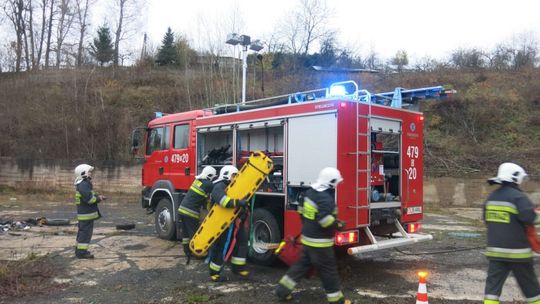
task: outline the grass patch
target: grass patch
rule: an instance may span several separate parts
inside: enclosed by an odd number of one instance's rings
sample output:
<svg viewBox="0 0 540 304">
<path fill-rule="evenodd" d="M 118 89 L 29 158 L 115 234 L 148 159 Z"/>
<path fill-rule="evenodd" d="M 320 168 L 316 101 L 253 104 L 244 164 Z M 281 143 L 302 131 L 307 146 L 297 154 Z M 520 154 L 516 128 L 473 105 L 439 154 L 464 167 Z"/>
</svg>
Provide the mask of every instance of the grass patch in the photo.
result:
<svg viewBox="0 0 540 304">
<path fill-rule="evenodd" d="M 15 191 L 17 190 L 13 187 L 5 185 L 0 185 L 0 194 L 9 194 L 17 192 Z"/>
<path fill-rule="evenodd" d="M 215 300 L 222 296 L 222 294 L 212 292 L 208 291 L 205 292 L 198 290 L 184 288 L 176 288 L 174 298 L 179 300 L 178 304 L 179 303 L 193 304 L 206 303 L 215 303 Z"/>
<path fill-rule="evenodd" d="M 60 273 L 62 269 L 52 261 L 51 257 L 47 255 L 43 256 L 39 256 L 34 253 L 30 253 L 25 259 L 14 261 L 2 261 L 0 264 L 0 298 L 10 298 L 14 297 L 18 298 L 31 295 L 52 293 L 56 288 L 63 288 L 65 284 L 60 284 L 53 282 L 53 278 Z"/>
</svg>

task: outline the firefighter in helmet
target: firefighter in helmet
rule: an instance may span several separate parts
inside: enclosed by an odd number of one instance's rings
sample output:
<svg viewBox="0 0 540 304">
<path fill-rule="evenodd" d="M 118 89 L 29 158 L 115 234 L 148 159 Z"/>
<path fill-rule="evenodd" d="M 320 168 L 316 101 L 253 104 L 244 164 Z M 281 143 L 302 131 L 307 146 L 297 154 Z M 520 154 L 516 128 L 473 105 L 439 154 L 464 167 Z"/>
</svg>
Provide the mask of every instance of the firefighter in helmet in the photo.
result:
<svg viewBox="0 0 540 304">
<path fill-rule="evenodd" d="M 191 256 L 191 252 L 189 248 L 189 242 L 199 227 L 200 221 L 200 211 L 202 207 L 206 208 L 206 204 L 208 203 L 210 193 L 212 192 L 213 186 L 212 180 L 216 177 L 216 170 L 210 166 L 205 166 L 199 175 L 195 176 L 195 180 L 190 187 L 179 206 L 178 211 L 180 215 L 182 226 L 182 243 L 185 254 L 189 262 Z"/>
<path fill-rule="evenodd" d="M 81 164 L 75 168 L 75 189 L 76 187 L 75 202 L 77 208 L 78 230 L 76 240 L 76 247 L 75 256 L 80 259 L 91 259 L 95 257 L 88 251 L 93 232 L 94 221 L 100 218 L 101 214 L 98 207 L 98 203 L 106 199 L 104 195 L 99 195 L 93 191 L 93 186 L 91 181 L 93 169 L 95 168 L 87 164 Z"/>
<path fill-rule="evenodd" d="M 277 297 L 281 300 L 288 300 L 292 299 L 291 293 L 298 282 L 313 266 L 317 271 L 319 275 L 329 303 L 351 303 L 345 299 L 341 290 L 334 250 L 334 238 L 336 229 L 342 230 L 346 223 L 337 219 L 337 207 L 335 201 L 335 187 L 344 179 L 336 168 L 328 167 L 321 170 L 317 180 L 306 192 L 304 197 L 300 201 L 299 212 L 303 221 L 301 240 L 303 245 L 300 259 L 294 264 L 280 280 L 276 290 Z"/>
<path fill-rule="evenodd" d="M 483 218 L 487 226 L 487 248 L 485 254 L 489 262 L 485 289 L 484 304 L 495 304 L 500 303 L 499 298 L 505 281 L 511 270 L 514 275 L 528 303 L 540 304 L 540 289 L 533 265 L 533 253 L 526 234 L 526 226 L 534 223 L 537 216 L 533 204 L 519 187 L 527 178 L 525 170 L 515 163 L 507 162 L 499 166 L 497 176 L 487 180 L 490 185 L 496 184 L 500 186 L 490 194 L 483 206 Z"/>
<path fill-rule="evenodd" d="M 227 208 L 245 208 L 248 203 L 244 200 L 239 200 L 230 198 L 225 191 L 227 187 L 234 179 L 238 173 L 238 169 L 231 165 L 226 165 L 220 171 L 219 177 L 216 181 L 211 195 L 211 204 L 218 204 L 222 207 Z M 237 230 L 235 235 L 232 233 L 231 238 L 237 238 L 232 252 L 231 261 L 233 273 L 244 277 L 249 275 L 249 272 L 245 269 L 247 253 L 248 250 L 247 245 L 248 239 L 244 224 L 246 217 L 245 211 L 241 211 L 237 219 L 238 223 L 235 226 Z M 228 233 L 223 233 L 215 243 L 212 248 L 210 254 L 211 257 L 209 265 L 209 269 L 211 280 L 216 282 L 224 280 L 221 274 L 224 262 L 226 245 L 232 243 L 230 239 Z"/>
</svg>

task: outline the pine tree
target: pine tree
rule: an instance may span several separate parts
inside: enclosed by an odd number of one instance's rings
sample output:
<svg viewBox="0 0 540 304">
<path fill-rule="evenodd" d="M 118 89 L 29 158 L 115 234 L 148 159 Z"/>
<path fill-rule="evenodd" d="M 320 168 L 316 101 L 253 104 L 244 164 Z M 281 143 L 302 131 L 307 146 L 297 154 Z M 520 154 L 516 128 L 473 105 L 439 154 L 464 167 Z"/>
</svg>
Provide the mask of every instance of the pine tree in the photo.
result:
<svg viewBox="0 0 540 304">
<path fill-rule="evenodd" d="M 164 65 L 175 64 L 177 61 L 177 53 L 176 48 L 174 42 L 174 35 L 170 27 L 169 27 L 162 41 L 162 45 L 159 50 L 157 56 L 156 62 L 160 65 Z"/>
<path fill-rule="evenodd" d="M 98 35 L 90 46 L 90 52 L 93 57 L 99 62 L 101 66 L 113 60 L 114 53 L 114 49 L 112 40 L 109 28 L 105 24 L 99 28 L 97 33 Z"/>
</svg>

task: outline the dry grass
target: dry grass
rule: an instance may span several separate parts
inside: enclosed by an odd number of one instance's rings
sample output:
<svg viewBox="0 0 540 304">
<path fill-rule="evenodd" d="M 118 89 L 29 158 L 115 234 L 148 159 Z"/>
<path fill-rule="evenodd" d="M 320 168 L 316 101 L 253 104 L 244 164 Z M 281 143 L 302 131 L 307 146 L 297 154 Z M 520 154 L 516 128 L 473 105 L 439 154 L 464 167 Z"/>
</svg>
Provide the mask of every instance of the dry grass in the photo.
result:
<svg viewBox="0 0 540 304">
<path fill-rule="evenodd" d="M 43 256 L 38 256 L 32 253 L 28 255 L 25 259 L 14 261 L 2 261 L 0 264 L 0 298 L 24 297 L 24 296 L 49 293 L 58 288 L 64 287 L 63 284 L 53 283 L 53 278 L 61 272 L 61 268 L 53 262 L 51 257 L 47 255 Z"/>
</svg>

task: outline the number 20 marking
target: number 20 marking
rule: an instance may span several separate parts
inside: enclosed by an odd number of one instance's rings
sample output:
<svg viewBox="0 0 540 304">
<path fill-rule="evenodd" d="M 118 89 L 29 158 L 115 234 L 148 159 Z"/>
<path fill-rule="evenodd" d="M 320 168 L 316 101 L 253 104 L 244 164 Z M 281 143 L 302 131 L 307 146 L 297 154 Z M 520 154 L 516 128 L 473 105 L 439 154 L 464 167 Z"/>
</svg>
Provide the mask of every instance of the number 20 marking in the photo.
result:
<svg viewBox="0 0 540 304">
<path fill-rule="evenodd" d="M 413 180 L 417 178 L 417 171 L 415 167 L 411 167 L 411 168 L 405 170 L 407 174 L 408 178 L 408 179 Z"/>
</svg>

